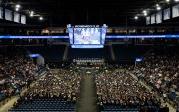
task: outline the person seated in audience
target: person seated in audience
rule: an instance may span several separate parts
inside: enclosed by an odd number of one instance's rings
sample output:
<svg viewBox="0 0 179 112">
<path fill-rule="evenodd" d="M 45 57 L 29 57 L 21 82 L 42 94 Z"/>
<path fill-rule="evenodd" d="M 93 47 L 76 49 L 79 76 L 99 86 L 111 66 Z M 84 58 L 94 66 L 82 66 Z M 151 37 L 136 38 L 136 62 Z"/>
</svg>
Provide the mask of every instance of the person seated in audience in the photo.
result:
<svg viewBox="0 0 179 112">
<path fill-rule="evenodd" d="M 161 103 L 157 100 L 156 95 L 154 92 L 151 92 L 148 90 L 143 86 L 136 80 L 134 79 L 126 69 L 120 69 L 122 70 L 117 70 L 111 71 L 107 70 L 98 75 L 96 75 L 96 80 L 97 91 L 98 101 L 100 106 L 111 105 L 117 105 L 123 108 L 136 108 L 142 106 L 157 106 L 157 108 L 160 104 Z"/>
<path fill-rule="evenodd" d="M 37 66 L 29 59 L 21 55 L 17 54 L 13 56 L 1 55 L 1 58 L 4 58 L 1 60 L 0 67 L 0 100 L 2 100 L 13 95 L 18 94 L 19 94 L 23 87 L 24 87 L 28 86 L 31 82 L 35 80 L 35 76 L 38 70 L 38 66 Z"/>
<path fill-rule="evenodd" d="M 176 102 L 176 92 L 178 92 L 179 90 L 179 82 L 178 84 L 179 78 L 179 58 L 178 54 L 164 54 L 162 55 L 156 54 L 152 52 L 152 53 L 148 55 L 145 57 L 143 62 L 138 64 L 137 65 L 131 72 L 139 78 L 145 81 L 150 85 L 157 91 L 162 95 L 163 95 L 164 99 L 169 98 L 173 101 Z"/>
<path fill-rule="evenodd" d="M 80 82 L 81 78 L 80 75 L 73 71 L 64 70 L 60 69 L 57 73 L 51 72 L 53 71 L 48 71 L 48 72 L 45 76 L 41 78 L 37 81 L 34 84 L 23 97 L 22 96 L 18 102 L 18 105 L 22 103 L 24 101 L 31 101 L 35 99 L 54 99 L 52 98 L 59 99 L 64 99 L 67 101 L 73 102 L 75 103 L 78 98 L 79 91 L 80 87 Z"/>
</svg>

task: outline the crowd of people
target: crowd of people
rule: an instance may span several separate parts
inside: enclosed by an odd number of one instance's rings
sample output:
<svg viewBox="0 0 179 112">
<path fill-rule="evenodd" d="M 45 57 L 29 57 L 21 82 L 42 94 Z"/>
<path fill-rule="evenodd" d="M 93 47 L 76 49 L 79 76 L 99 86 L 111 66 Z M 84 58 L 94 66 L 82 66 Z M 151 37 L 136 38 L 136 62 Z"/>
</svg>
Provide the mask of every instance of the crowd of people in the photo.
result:
<svg viewBox="0 0 179 112">
<path fill-rule="evenodd" d="M 52 70 L 48 71 L 46 75 L 42 77 L 37 81 L 34 84 L 22 98 L 20 99 L 18 103 L 21 103 L 21 101 L 28 100 L 48 98 L 60 98 L 65 99 L 68 101 L 74 102 L 77 100 L 79 92 L 80 86 L 80 82 L 81 78 L 80 75 L 73 71 L 69 71 L 64 69 L 60 69 L 58 70 Z"/>
<path fill-rule="evenodd" d="M 97 75 L 96 76 L 96 82 L 98 101 L 99 105 L 101 105 L 102 106 L 107 104 L 118 105 L 122 107 L 131 107 L 150 106 L 159 106 L 161 101 L 157 100 L 156 96 L 154 92 L 150 92 L 136 80 L 128 73 L 128 70 L 122 69 L 115 69 L 117 70 L 108 71 L 110 70 L 103 71 L 101 74 Z"/>
<path fill-rule="evenodd" d="M 154 53 L 149 54 L 151 55 L 146 56 L 146 57 L 143 62 L 139 63 L 133 70 L 132 73 L 138 77 L 140 79 L 144 80 L 163 96 L 164 98 L 168 98 L 175 102 L 176 102 L 176 98 L 177 94 L 176 94 L 179 90 L 179 56 L 175 55 L 169 55 L 171 54 L 165 55 L 157 55 Z"/>
<path fill-rule="evenodd" d="M 136 64 L 136 66 L 107 66 L 99 67 L 100 73 L 95 75 L 95 78 L 97 93 L 98 104 L 102 107 L 102 106 L 107 104 L 118 105 L 122 107 L 137 107 L 150 106 L 159 107 L 162 103 L 155 97 L 160 93 L 164 98 L 168 98 L 175 102 L 176 102 L 177 93 L 179 92 L 179 56 L 176 54 L 157 54 L 153 52 L 145 56 L 142 62 Z M 81 77 L 80 72 L 75 70 L 79 68 L 75 64 L 71 64 L 70 68 L 65 68 L 65 65 L 62 65 L 63 69 L 53 70 L 49 70 L 47 74 L 35 82 L 33 86 L 29 88 L 28 92 L 19 100 L 19 102 L 36 98 L 63 98 L 69 101 L 75 102 L 79 97 Z M 28 86 L 37 79 L 36 75 L 39 70 L 39 67 L 33 63 L 33 61 L 29 59 L 22 55 L 19 54 L 14 56 L 0 55 L 0 101 L 8 97 L 21 92 L 22 88 Z M 147 84 L 153 87 L 152 91 L 147 90 L 144 86 L 139 83 L 140 80 L 144 80 Z M 139 81 L 134 79 L 131 75 L 132 74 L 138 77 Z M 87 66 L 91 66 L 88 63 Z"/>
<path fill-rule="evenodd" d="M 17 54 L 17 55 L 10 56 L 1 54 L 0 57 L 0 101 L 15 94 L 19 94 L 23 87 L 28 86 L 31 82 L 35 80 L 36 77 L 35 76 L 39 68 L 34 64 L 32 60 L 29 59 L 22 55 Z"/>
</svg>

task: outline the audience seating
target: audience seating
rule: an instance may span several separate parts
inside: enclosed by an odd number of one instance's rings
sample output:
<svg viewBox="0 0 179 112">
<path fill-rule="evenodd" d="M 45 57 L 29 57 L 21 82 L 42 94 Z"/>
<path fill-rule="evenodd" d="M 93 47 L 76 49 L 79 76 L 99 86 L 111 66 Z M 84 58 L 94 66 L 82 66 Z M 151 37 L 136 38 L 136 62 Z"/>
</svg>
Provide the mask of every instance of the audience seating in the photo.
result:
<svg viewBox="0 0 179 112">
<path fill-rule="evenodd" d="M 46 99 L 45 98 L 43 99 L 36 99 L 25 101 L 21 104 L 17 106 L 17 107 L 10 110 L 9 112 L 21 112 L 23 111 L 28 112 L 32 111 L 35 112 L 39 111 L 38 112 L 44 111 L 49 112 L 55 111 L 62 112 L 74 112 L 75 110 L 75 103 L 73 103 L 69 101 L 67 101 L 63 99 L 58 99 L 60 98 L 54 99 L 55 98 L 49 99 L 50 98 Z"/>
</svg>

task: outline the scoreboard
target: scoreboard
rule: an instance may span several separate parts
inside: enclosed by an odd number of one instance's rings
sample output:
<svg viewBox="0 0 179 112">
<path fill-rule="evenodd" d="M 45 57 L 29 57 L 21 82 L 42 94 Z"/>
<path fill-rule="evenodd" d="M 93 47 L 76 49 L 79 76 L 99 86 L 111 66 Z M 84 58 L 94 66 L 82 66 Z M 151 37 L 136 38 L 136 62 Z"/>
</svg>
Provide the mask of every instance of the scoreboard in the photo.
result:
<svg viewBox="0 0 179 112">
<path fill-rule="evenodd" d="M 106 25 L 101 26 L 101 27 L 98 25 L 78 25 L 74 26 L 68 25 L 69 36 L 70 42 L 72 48 L 102 48 L 104 47 L 105 39 L 106 35 L 107 27 Z"/>
</svg>

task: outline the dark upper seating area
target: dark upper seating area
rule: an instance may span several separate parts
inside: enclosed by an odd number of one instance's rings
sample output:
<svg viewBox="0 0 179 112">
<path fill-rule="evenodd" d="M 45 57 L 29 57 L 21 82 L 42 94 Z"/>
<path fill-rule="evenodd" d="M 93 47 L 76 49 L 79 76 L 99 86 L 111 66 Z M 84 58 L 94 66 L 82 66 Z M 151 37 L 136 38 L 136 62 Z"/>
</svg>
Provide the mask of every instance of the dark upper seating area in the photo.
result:
<svg viewBox="0 0 179 112">
<path fill-rule="evenodd" d="M 104 46 L 103 50 L 104 48 L 104 55 L 106 60 L 111 61 L 112 59 L 110 50 L 110 46 Z"/>
<path fill-rule="evenodd" d="M 31 53 L 36 53 L 40 54 L 44 57 L 46 62 L 58 62 L 62 61 L 65 49 L 65 45 L 61 45 L 59 46 L 33 46 L 27 47 L 27 50 Z"/>
<path fill-rule="evenodd" d="M 150 47 L 144 46 L 133 46 L 129 45 L 131 46 L 123 45 L 113 45 L 113 49 L 115 56 L 116 61 L 135 61 L 136 57 L 140 57 L 142 56 L 149 51 Z"/>
<path fill-rule="evenodd" d="M 69 59 L 84 58 L 106 58 L 104 57 L 108 54 L 106 54 L 104 48 L 102 49 L 75 49 L 69 48 L 68 60 Z"/>
</svg>

